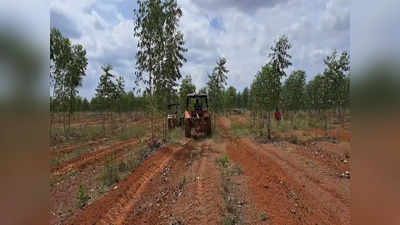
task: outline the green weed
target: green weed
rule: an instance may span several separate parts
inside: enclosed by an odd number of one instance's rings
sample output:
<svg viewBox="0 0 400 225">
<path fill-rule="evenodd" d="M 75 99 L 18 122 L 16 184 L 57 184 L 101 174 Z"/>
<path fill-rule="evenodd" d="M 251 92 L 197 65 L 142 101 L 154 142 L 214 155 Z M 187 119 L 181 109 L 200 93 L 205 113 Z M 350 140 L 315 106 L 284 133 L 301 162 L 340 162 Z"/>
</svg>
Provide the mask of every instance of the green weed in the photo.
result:
<svg viewBox="0 0 400 225">
<path fill-rule="evenodd" d="M 79 187 L 78 198 L 78 207 L 81 208 L 85 207 L 87 204 L 90 198 L 90 195 L 89 197 L 87 189 L 84 185 L 80 185 Z"/>
<path fill-rule="evenodd" d="M 261 215 L 261 220 L 264 221 L 268 220 L 269 218 L 269 217 L 264 211 Z"/>
<path fill-rule="evenodd" d="M 222 157 L 218 159 L 217 158 L 217 163 L 224 168 L 228 168 L 229 164 L 229 160 L 227 156 L 223 156 L 225 157 Z"/>
</svg>

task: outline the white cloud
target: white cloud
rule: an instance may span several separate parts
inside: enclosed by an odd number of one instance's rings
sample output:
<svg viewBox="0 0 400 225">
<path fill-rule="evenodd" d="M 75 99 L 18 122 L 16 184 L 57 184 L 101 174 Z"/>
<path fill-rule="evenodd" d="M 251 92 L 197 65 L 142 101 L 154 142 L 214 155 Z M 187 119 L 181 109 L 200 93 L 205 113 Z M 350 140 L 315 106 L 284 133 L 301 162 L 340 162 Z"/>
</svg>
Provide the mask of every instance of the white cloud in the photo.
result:
<svg viewBox="0 0 400 225">
<path fill-rule="evenodd" d="M 255 74 L 268 59 L 267 55 L 272 44 L 281 34 L 287 34 L 293 45 L 291 52 L 293 59 L 293 66 L 287 72 L 297 69 L 304 69 L 307 73 L 308 79 L 318 73 L 324 71 L 323 58 L 334 49 L 349 50 L 349 0 L 318 0 L 256 1 L 251 5 L 232 0 L 214 1 L 178 0 L 178 4 L 182 7 L 183 13 L 180 23 L 188 50 L 186 57 L 188 61 L 182 68 L 183 74 L 191 74 L 194 82 L 199 88 L 205 86 L 207 79 L 207 72 L 211 72 L 218 57 L 224 56 L 228 59 L 229 79 L 228 83 L 235 86 L 240 90 L 251 83 Z M 63 15 L 72 21 L 81 34 L 79 38 L 73 39 L 73 43 L 82 43 L 87 50 L 90 64 L 82 91 L 85 96 L 93 96 L 98 77 L 101 73 L 100 65 L 104 63 L 113 63 L 116 72 L 122 74 L 134 74 L 136 43 L 133 36 L 133 25 L 132 16 L 125 13 L 134 10 L 125 8 L 123 13 L 120 7 L 126 7 L 128 0 L 100 1 L 68 1 L 54 0 L 51 5 L 51 9 Z M 219 26 L 212 25 L 217 21 Z M 132 82 L 126 82 L 132 87 Z M 125 78 L 131 80 L 131 76 Z"/>
</svg>

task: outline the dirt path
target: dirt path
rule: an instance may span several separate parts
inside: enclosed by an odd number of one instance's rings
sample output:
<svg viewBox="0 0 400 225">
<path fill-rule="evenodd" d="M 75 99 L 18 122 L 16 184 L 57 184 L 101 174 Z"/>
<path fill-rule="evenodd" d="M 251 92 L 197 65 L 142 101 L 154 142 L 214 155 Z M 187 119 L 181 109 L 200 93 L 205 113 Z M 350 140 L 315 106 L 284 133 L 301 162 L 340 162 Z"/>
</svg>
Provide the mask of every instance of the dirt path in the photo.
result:
<svg viewBox="0 0 400 225">
<path fill-rule="evenodd" d="M 189 181 L 181 198 L 178 199 L 177 203 L 173 205 L 173 216 L 184 224 L 218 224 L 220 223 L 224 208 L 222 198 L 219 193 L 221 180 L 219 171 L 216 164 L 216 158 L 220 155 L 220 151 L 209 141 L 199 142 L 192 152 L 195 155 L 190 164 L 191 164 L 185 174 Z"/>
</svg>

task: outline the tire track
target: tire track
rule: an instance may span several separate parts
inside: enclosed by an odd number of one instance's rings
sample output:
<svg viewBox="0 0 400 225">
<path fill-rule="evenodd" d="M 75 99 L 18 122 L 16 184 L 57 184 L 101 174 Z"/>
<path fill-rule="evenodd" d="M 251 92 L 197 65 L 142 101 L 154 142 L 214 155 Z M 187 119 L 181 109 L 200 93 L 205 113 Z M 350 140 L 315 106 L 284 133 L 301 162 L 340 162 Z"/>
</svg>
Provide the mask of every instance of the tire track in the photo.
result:
<svg viewBox="0 0 400 225">
<path fill-rule="evenodd" d="M 199 203 L 199 213 L 195 214 L 200 224 L 218 224 L 220 221 L 220 216 L 222 213 L 222 206 L 218 204 L 218 201 L 216 201 L 216 195 L 218 192 L 220 185 L 220 174 L 218 173 L 218 169 L 215 162 L 216 158 L 211 156 L 211 149 L 209 143 L 203 143 L 201 147 L 203 152 L 206 156 L 201 158 L 199 170 L 199 178 L 196 184 L 196 193 L 195 195 L 196 199 Z"/>
<path fill-rule="evenodd" d="M 187 186 L 183 195 L 172 208 L 173 215 L 177 218 L 184 224 L 196 225 L 215 224 L 220 224 L 224 209 L 223 204 L 223 200 L 220 194 L 220 185 L 221 179 L 219 171 L 216 165 L 216 161 L 218 153 L 212 147 L 210 141 L 202 141 L 195 147 L 196 151 L 200 156 L 199 160 L 194 161 L 190 168 L 187 172 L 185 176 L 194 178 Z"/>
</svg>

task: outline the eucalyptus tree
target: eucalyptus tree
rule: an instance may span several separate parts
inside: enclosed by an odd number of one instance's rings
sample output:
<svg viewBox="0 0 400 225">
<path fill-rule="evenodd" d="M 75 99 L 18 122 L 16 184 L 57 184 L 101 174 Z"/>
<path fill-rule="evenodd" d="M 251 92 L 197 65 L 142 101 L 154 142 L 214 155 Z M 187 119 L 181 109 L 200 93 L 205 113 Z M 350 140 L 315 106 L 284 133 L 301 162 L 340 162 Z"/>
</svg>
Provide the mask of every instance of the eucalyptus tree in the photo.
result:
<svg viewBox="0 0 400 225">
<path fill-rule="evenodd" d="M 215 112 L 219 112 L 224 109 L 223 108 L 223 94 L 228 77 L 227 74 L 229 71 L 226 67 L 227 59 L 223 57 L 218 59 L 216 67 L 213 69 L 212 73 L 208 75 L 209 80 L 207 83 L 207 87 L 210 100 L 210 105 L 211 109 Z"/>
<path fill-rule="evenodd" d="M 269 62 L 272 73 L 269 78 L 269 82 L 271 82 L 270 86 L 273 90 L 268 90 L 270 93 L 270 100 L 273 108 L 278 106 L 280 98 L 281 84 L 281 79 L 286 76 L 285 68 L 286 69 L 293 64 L 290 62 L 291 56 L 288 52 L 292 46 L 288 39 L 287 35 L 282 35 L 279 39 L 271 48 L 271 53 L 269 54 L 270 60 Z"/>
<path fill-rule="evenodd" d="M 110 109 L 115 99 L 118 88 L 116 83 L 113 82 L 114 76 L 110 71 L 113 69 L 112 65 L 107 64 L 109 65 L 105 65 L 101 67 L 104 72 L 100 77 L 98 85 L 96 89 L 96 99 L 98 102 L 103 113 L 103 129 L 104 135 L 106 132 L 105 122 L 106 120 L 106 111 Z"/>
<path fill-rule="evenodd" d="M 236 89 L 232 86 L 229 86 L 225 92 L 224 99 L 225 97 L 225 106 L 228 110 L 232 110 L 235 107 L 236 103 Z"/>
<path fill-rule="evenodd" d="M 68 113 L 68 123 L 70 129 L 70 123 L 71 117 L 74 112 L 74 101 L 77 96 L 79 92 L 78 87 L 82 86 L 82 80 L 86 73 L 88 62 L 86 55 L 86 51 L 83 46 L 78 44 L 72 46 L 72 54 L 70 60 L 68 64 L 68 72 L 65 78 L 66 79 L 65 84 L 66 88 L 65 90 L 67 94 L 69 102 Z"/>
<path fill-rule="evenodd" d="M 267 112 L 267 134 L 269 139 L 271 139 L 270 130 L 271 116 L 270 111 L 278 106 L 280 100 L 281 86 L 281 79 L 286 76 L 285 70 L 292 64 L 290 60 L 291 58 L 289 51 L 292 46 L 288 39 L 287 35 L 282 35 L 279 39 L 271 48 L 271 53 L 268 55 L 270 60 L 261 70 L 259 74 L 260 79 L 264 88 L 265 89 L 260 90 L 266 95 L 268 99 L 268 103 L 264 104 L 264 108 Z"/>
<path fill-rule="evenodd" d="M 182 14 L 182 10 L 177 4 L 177 0 L 137 0 L 138 9 L 134 9 L 134 35 L 137 39 L 137 44 L 138 50 L 136 54 L 136 83 L 143 82 L 146 87 L 145 91 L 148 95 L 150 100 L 151 124 L 152 142 L 154 141 L 154 120 L 153 116 L 156 106 L 153 97 L 155 93 L 162 97 L 172 95 L 176 92 L 175 87 L 177 86 L 177 82 L 181 77 L 180 69 L 186 60 L 183 54 L 188 50 L 184 46 L 183 33 L 179 31 L 179 21 Z"/>
<path fill-rule="evenodd" d="M 344 51 L 339 55 L 335 49 L 332 54 L 328 56 L 324 59 L 324 62 L 327 67 L 324 72 L 325 75 L 329 82 L 329 89 L 331 94 L 331 98 L 332 102 L 336 108 L 339 112 L 340 117 L 343 116 L 342 112 L 345 104 L 348 92 L 348 87 L 347 78 L 349 77 L 350 65 L 350 58 L 348 52 Z"/>
<path fill-rule="evenodd" d="M 63 123 L 64 133 L 66 130 L 66 117 L 65 115 L 67 94 L 65 90 L 65 77 L 68 70 L 67 66 L 71 55 L 71 44 L 68 38 L 65 38 L 58 29 L 52 27 L 50 35 L 50 75 L 49 79 L 50 83 L 50 91 L 54 93 L 52 93 L 53 107 L 52 107 L 55 111 L 59 111 L 63 112 Z M 51 123 L 50 128 L 53 127 Z"/>
<path fill-rule="evenodd" d="M 294 112 L 295 114 L 292 118 L 292 122 L 294 122 L 296 114 L 299 110 L 303 109 L 305 104 L 305 84 L 306 86 L 305 78 L 306 76 L 304 71 L 302 70 L 295 70 L 297 71 L 293 71 L 285 82 L 283 86 L 283 92 L 282 101 L 285 106 L 286 109 Z"/>
<path fill-rule="evenodd" d="M 121 113 L 122 101 L 123 97 L 125 94 L 125 81 L 123 77 L 121 76 L 120 76 L 116 79 L 115 86 L 115 95 L 114 97 L 118 113 L 121 118 Z"/>
<path fill-rule="evenodd" d="M 260 109 L 264 112 L 267 112 L 267 135 L 270 140 L 271 138 L 271 133 L 270 128 L 271 118 L 270 113 L 277 105 L 279 101 L 279 95 L 281 86 L 279 77 L 276 76 L 276 72 L 271 64 L 265 64 L 257 74 L 255 80 L 253 88 L 254 88 L 254 94 L 256 97 L 256 103 Z"/>
<path fill-rule="evenodd" d="M 190 74 L 187 74 L 183 80 L 182 78 L 182 82 L 179 91 L 179 97 L 180 101 L 179 102 L 181 111 L 183 112 L 185 110 L 186 98 L 187 94 L 188 94 L 196 92 L 196 86 L 193 84 L 192 79 Z"/>
<path fill-rule="evenodd" d="M 242 96 L 242 101 L 241 105 L 242 107 L 247 109 L 248 108 L 249 100 L 249 88 L 247 87 L 243 89 Z"/>
<path fill-rule="evenodd" d="M 329 80 L 325 75 L 318 74 L 316 77 L 307 84 L 306 89 L 307 97 L 311 108 L 318 111 L 320 117 L 323 117 L 325 130 L 327 130 L 327 119 L 326 110 L 327 110 L 332 107 L 331 92 L 330 94 L 329 85 L 330 85 Z"/>
<path fill-rule="evenodd" d="M 207 89 L 208 88 L 204 87 L 199 90 L 199 94 L 207 94 Z"/>
<path fill-rule="evenodd" d="M 81 44 L 72 45 L 69 39 L 63 36 L 61 32 L 56 28 L 52 28 L 50 35 L 50 91 L 52 91 L 54 100 L 59 103 L 60 109 L 64 114 L 64 132 L 66 123 L 65 114 L 68 110 L 68 124 L 70 128 L 70 120 L 71 116 L 74 111 L 74 100 L 78 93 L 78 87 L 81 86 L 82 79 L 86 72 L 87 64 L 86 51 Z"/>
</svg>

